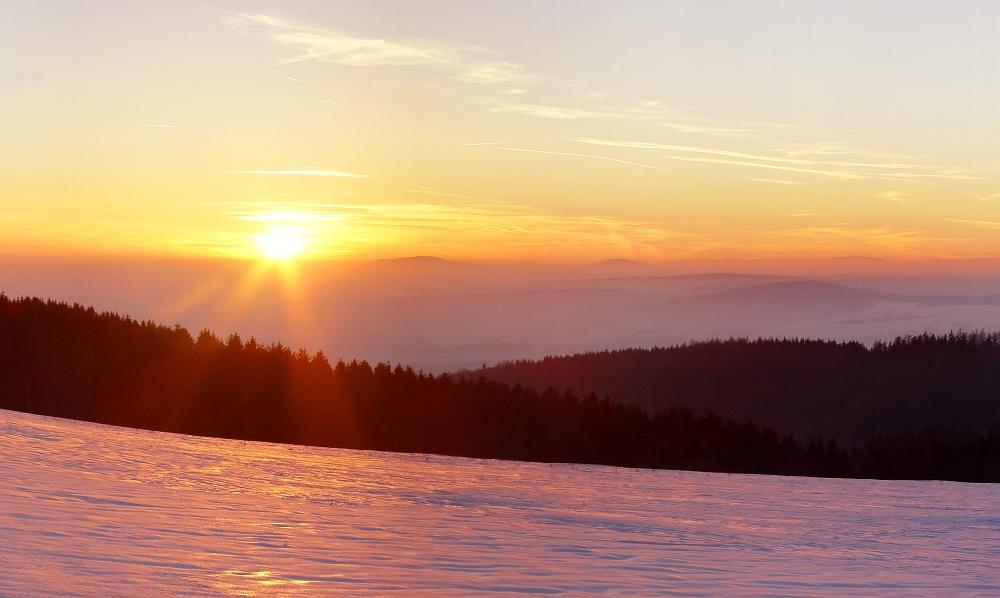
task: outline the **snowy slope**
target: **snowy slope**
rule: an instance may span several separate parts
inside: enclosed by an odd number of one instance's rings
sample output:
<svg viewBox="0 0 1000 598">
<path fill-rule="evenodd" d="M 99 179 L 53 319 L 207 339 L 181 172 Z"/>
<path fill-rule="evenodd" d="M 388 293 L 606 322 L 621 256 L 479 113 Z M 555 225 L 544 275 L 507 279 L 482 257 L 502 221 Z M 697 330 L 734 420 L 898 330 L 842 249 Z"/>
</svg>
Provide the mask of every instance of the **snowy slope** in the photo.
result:
<svg viewBox="0 0 1000 598">
<path fill-rule="evenodd" d="M 948 483 L 851 481 L 633 470 L 593 466 L 548 465 L 297 447 L 152 433 L 0 411 L 0 595 L 323 595 L 331 592 L 429 594 L 512 593 L 732 595 L 997 595 L 1000 591 L 1000 486 Z"/>
</svg>

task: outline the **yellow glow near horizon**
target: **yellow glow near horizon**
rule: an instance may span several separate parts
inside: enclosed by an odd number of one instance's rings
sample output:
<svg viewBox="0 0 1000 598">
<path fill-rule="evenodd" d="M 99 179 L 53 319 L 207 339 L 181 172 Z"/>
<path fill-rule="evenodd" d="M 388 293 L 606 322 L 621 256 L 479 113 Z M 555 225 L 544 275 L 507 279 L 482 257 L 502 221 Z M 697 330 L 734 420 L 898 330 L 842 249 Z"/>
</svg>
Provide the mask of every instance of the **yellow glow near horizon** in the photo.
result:
<svg viewBox="0 0 1000 598">
<path fill-rule="evenodd" d="M 530 20 L 516 3 L 455 3 L 445 20 L 399 0 L 293 10 L 281 3 L 222 0 L 209 12 L 195 3 L 112 3 L 82 21 L 72 2 L 0 3 L 0 40 L 19 51 L 0 68 L 0 112 L 6 117 L 0 143 L 0 255 L 157 256 L 255 260 L 274 267 L 310 261 L 431 255 L 459 261 L 596 262 L 616 257 L 642 261 L 800 259 L 864 256 L 883 259 L 1000 258 L 1000 144 L 995 142 L 1000 78 L 993 77 L 998 2 L 973 11 L 948 11 L 938 3 L 907 7 L 908 28 L 900 28 L 892 3 L 871 3 L 861 29 L 852 3 L 814 3 L 792 10 L 781 3 L 719 11 L 707 3 L 617 3 L 612 12 L 602 3 L 532 3 Z M 573 40 L 532 24 L 563 22 Z M 781 69 L 768 68 L 778 54 L 787 59 Z M 79 63 L 91 66 L 81 86 Z M 600 34 L 601 44 L 582 42 Z"/>
<path fill-rule="evenodd" d="M 273 225 L 255 237 L 255 245 L 261 257 L 269 260 L 282 261 L 289 261 L 301 256 L 305 249 L 307 244 L 304 232 L 301 227 L 282 225 Z"/>
</svg>

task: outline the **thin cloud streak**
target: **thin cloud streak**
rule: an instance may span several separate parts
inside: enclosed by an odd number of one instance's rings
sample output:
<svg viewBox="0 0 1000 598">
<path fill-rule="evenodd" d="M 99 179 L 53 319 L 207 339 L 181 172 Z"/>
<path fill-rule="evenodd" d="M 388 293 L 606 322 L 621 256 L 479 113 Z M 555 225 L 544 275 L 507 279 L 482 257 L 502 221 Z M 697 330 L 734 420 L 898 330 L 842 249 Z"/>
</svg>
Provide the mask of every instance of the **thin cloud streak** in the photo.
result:
<svg viewBox="0 0 1000 598">
<path fill-rule="evenodd" d="M 980 228 L 992 230 L 1000 230 L 1000 222 L 992 221 L 969 219 L 945 218 L 944 220 L 949 222 L 968 225 Z"/>
<path fill-rule="evenodd" d="M 489 112 L 515 114 L 524 115 L 553 120 L 582 120 L 587 119 L 592 120 L 607 119 L 612 120 L 630 117 L 619 112 L 598 111 L 542 104 L 516 104 L 494 101 L 487 102 Z"/>
<path fill-rule="evenodd" d="M 297 53 L 281 62 L 288 63 L 311 61 L 323 61 L 358 67 L 387 66 L 426 66 L 448 68 L 458 71 L 456 79 L 466 82 L 486 85 L 510 82 L 525 78 L 517 64 L 492 58 L 493 53 L 483 48 L 465 47 L 430 41 L 401 41 L 378 38 L 365 38 L 333 30 L 301 24 L 266 15 L 245 13 L 236 15 L 231 21 L 235 25 L 262 27 L 270 30 L 270 40 Z"/>
<path fill-rule="evenodd" d="M 795 181 L 779 179 L 748 177 L 748 181 L 749 180 L 756 182 L 772 184 L 776 184 L 786 186 L 795 186 L 803 184 L 799 181 Z"/>
<path fill-rule="evenodd" d="M 909 192 L 901 190 L 890 190 L 881 192 L 873 194 L 877 198 L 897 202 L 903 202 L 906 198 L 910 196 Z"/>
<path fill-rule="evenodd" d="M 284 223 L 290 223 L 307 224 L 323 222 L 338 221 L 342 217 L 340 212 L 325 212 L 293 210 L 284 210 L 249 212 L 233 212 L 231 216 L 238 220 L 253 222 Z"/>
<path fill-rule="evenodd" d="M 502 146 L 494 148 L 500 150 L 532 153 L 568 157 L 573 157 L 602 160 L 664 172 L 668 172 L 666 170 L 652 165 L 645 164 L 623 160 L 605 156 L 585 154 L 561 152 L 523 148 L 519 148 Z"/>
<path fill-rule="evenodd" d="M 715 127 L 691 124 L 680 122 L 659 122 L 658 125 L 685 133 L 698 133 L 711 135 L 739 137 L 749 135 L 753 133 L 753 129 L 745 128 L 733 128 Z"/>
<path fill-rule="evenodd" d="M 333 170 L 319 169 L 317 170 L 311 169 L 305 170 L 243 170 L 239 172 L 246 174 L 267 175 L 304 176 L 327 177 L 364 178 L 369 178 L 369 175 Z"/>
<path fill-rule="evenodd" d="M 809 160 L 805 159 L 781 157 L 694 146 L 684 146 L 646 142 L 604 140 L 591 138 L 574 138 L 573 141 L 586 144 L 616 147 L 656 150 L 676 151 L 714 155 L 718 156 L 804 166 L 819 165 L 824 165 L 846 167 L 859 167 L 893 169 L 929 168 L 928 166 L 916 164 L 894 163 L 890 164 L 836 161 Z"/>
<path fill-rule="evenodd" d="M 704 123 L 704 119 L 684 120 L 684 117 L 662 107 L 657 103 L 644 103 L 638 107 L 618 108 L 602 108 L 594 109 L 535 103 L 512 103 L 496 99 L 484 101 L 490 112 L 521 115 L 552 120 L 603 120 L 648 121 L 680 132 L 731 137 L 747 136 L 754 132 L 753 128 L 718 126 Z M 511 90 L 519 92 L 524 90 Z"/>
<path fill-rule="evenodd" d="M 668 154 L 664 156 L 669 159 L 685 161 L 743 166 L 829 176 L 850 179 L 921 179 L 974 180 L 978 178 L 956 169 L 945 170 L 922 164 L 906 163 L 871 163 L 851 161 L 830 161 L 772 156 L 712 148 L 633 141 L 606 140 L 583 137 L 571 139 L 582 144 L 635 149 L 678 152 L 714 156 L 720 158 L 698 158 Z M 905 170 L 921 170 L 925 172 L 884 172 L 888 169 Z M 870 169 L 876 172 L 861 172 L 856 169 Z"/>
<path fill-rule="evenodd" d="M 401 189 L 402 192 L 428 196 L 434 197 L 460 199 L 465 197 L 467 197 L 461 194 L 445 191 L 435 187 L 425 186 L 417 186 Z"/>
<path fill-rule="evenodd" d="M 682 161 L 700 163 L 719 164 L 767 169 L 810 174 L 814 174 L 847 179 L 856 179 L 867 178 L 862 175 L 846 171 L 824 170 L 802 168 L 777 164 L 769 164 L 719 158 L 696 157 L 672 155 L 668 154 L 663 157 L 668 159 Z"/>
<path fill-rule="evenodd" d="M 916 155 L 907 155 L 869 150 L 844 143 L 828 142 L 817 142 L 813 143 L 794 145 L 781 151 L 785 156 L 792 158 L 798 158 L 810 156 L 859 156 L 879 161 L 926 159 L 928 156 Z"/>
<path fill-rule="evenodd" d="M 786 251 L 789 246 L 808 246 L 814 249 L 835 253 L 850 248 L 856 251 L 911 255 L 922 246 L 937 239 L 926 236 L 919 230 L 894 230 L 882 227 L 869 228 L 835 225 L 813 226 L 768 231 L 769 241 L 759 244 L 758 249 Z"/>
<path fill-rule="evenodd" d="M 533 103 L 513 103 L 497 98 L 493 98 L 482 102 L 490 112 L 514 114 L 553 120 L 613 120 L 650 122 L 660 126 L 684 133 L 726 137 L 744 137 L 756 133 L 759 128 L 786 127 L 770 123 L 747 123 L 721 124 L 708 118 L 689 115 L 680 110 L 664 106 L 655 101 L 642 102 L 637 106 L 622 107 L 584 108 L 561 105 Z M 511 90 L 503 94 L 522 93 L 525 90 Z"/>
<path fill-rule="evenodd" d="M 520 67 L 516 64 L 509 62 L 497 61 L 468 65 L 462 73 L 458 74 L 455 78 L 461 81 L 473 83 L 486 84 L 494 84 L 510 82 L 521 78 L 520 71 Z"/>
<path fill-rule="evenodd" d="M 240 221 L 256 223 L 292 223 L 308 227 L 317 242 L 311 251 L 317 256 L 324 256 L 391 251 L 393 247 L 409 247 L 416 245 L 433 248 L 435 252 L 467 252 L 472 248 L 487 257 L 498 247 L 503 247 L 509 255 L 521 256 L 554 255 L 577 256 L 582 246 L 595 255 L 625 252 L 659 258 L 667 253 L 696 252 L 716 242 L 712 238 L 684 231 L 673 230 L 659 222 L 592 215 L 558 213 L 518 204 L 463 201 L 457 204 L 429 203 L 331 205 L 248 203 L 226 204 L 225 215 Z M 246 237 L 245 233 L 220 242 L 215 251 L 234 254 L 245 252 Z M 423 186 L 410 191 L 438 191 Z"/>
<path fill-rule="evenodd" d="M 260 214 L 272 214 L 279 213 L 317 215 L 325 219 L 333 219 L 347 213 L 362 213 L 368 211 L 364 208 L 354 205 L 333 203 L 283 202 L 261 201 L 247 201 L 243 202 L 204 202 L 204 206 L 217 209 L 221 206 L 226 214 L 236 218 L 250 220 L 254 218 L 241 218 L 241 216 L 248 216 Z"/>
</svg>

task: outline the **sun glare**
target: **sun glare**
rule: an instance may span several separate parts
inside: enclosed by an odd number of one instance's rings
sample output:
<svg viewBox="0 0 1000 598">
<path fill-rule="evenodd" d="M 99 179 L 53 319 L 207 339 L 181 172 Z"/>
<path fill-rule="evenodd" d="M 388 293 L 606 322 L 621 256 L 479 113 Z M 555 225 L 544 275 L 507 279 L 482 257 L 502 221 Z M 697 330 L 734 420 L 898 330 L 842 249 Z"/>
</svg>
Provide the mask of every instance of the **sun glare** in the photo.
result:
<svg viewBox="0 0 1000 598">
<path fill-rule="evenodd" d="M 303 229 L 299 227 L 282 225 L 274 225 L 255 237 L 255 244 L 260 256 L 266 259 L 285 261 L 294 259 L 302 254 L 306 246 L 306 240 Z"/>
</svg>

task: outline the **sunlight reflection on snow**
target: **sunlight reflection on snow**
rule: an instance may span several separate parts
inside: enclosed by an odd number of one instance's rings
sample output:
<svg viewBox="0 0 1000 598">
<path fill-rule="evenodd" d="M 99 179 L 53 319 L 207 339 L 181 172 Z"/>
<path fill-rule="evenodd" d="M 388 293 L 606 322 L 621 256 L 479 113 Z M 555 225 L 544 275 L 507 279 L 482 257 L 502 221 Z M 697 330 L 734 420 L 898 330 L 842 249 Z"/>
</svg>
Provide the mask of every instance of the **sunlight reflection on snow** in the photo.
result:
<svg viewBox="0 0 1000 598">
<path fill-rule="evenodd" d="M 286 446 L 144 432 L 0 411 L 0 594 L 21 596 L 88 595 L 320 596 L 336 592 L 377 595 L 389 593 L 466 595 L 470 593 L 680 595 L 996 595 L 1000 588 L 1000 516 L 1000 486 L 929 482 L 879 482 L 634 470 L 595 466 L 534 464 Z"/>
</svg>

